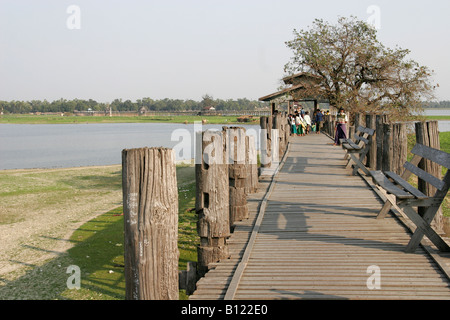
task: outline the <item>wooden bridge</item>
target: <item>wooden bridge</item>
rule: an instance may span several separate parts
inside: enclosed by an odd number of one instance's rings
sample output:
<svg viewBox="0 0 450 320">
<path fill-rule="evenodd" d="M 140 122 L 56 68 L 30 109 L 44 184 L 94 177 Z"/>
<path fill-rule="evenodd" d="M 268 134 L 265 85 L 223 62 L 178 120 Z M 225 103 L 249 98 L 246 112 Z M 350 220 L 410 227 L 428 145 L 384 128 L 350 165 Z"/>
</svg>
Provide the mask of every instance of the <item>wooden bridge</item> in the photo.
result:
<svg viewBox="0 0 450 320">
<path fill-rule="evenodd" d="M 421 247 L 413 254 L 404 253 L 405 247 L 411 238 L 411 231 L 399 215 L 394 214 L 383 220 L 375 219 L 384 202 L 370 181 L 361 176 L 351 176 L 351 169 L 345 169 L 344 151 L 339 147 L 334 147 L 327 135 L 313 135 L 291 138 L 289 149 L 274 177 L 260 180 L 258 193 L 248 196 L 248 203 L 251 214 L 249 220 L 239 222 L 228 241 L 232 258 L 214 264 L 204 278 L 198 282 L 196 291 L 190 296 L 190 300 L 222 300 L 327 299 L 450 299 L 450 255 L 438 252 L 424 240 Z"/>
</svg>

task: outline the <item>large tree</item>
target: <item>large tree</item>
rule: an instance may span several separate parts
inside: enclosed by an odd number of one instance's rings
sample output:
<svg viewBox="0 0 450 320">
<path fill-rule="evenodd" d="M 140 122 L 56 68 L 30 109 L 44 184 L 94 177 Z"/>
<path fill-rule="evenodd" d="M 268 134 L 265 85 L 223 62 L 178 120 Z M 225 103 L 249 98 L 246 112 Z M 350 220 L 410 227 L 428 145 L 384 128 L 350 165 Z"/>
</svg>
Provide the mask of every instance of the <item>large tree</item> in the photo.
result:
<svg viewBox="0 0 450 320">
<path fill-rule="evenodd" d="M 350 18 L 339 18 L 338 22 L 334 25 L 318 19 L 314 21 L 312 27 L 307 30 L 294 31 L 295 38 L 291 41 L 286 42 L 287 47 L 293 51 L 294 55 L 285 67 L 285 71 L 290 75 L 302 72 L 314 75 L 317 80 L 300 93 L 299 98 L 314 96 L 321 96 L 329 100 L 332 105 L 338 107 L 343 107 L 350 111 L 358 112 L 367 110 L 374 111 L 388 111 L 393 115 L 397 114 L 405 115 L 417 111 L 421 106 L 421 101 L 432 98 L 434 87 L 431 82 L 431 73 L 429 69 L 408 58 L 410 50 L 398 48 L 391 49 L 384 46 L 377 38 L 377 31 L 367 23 L 350 16 Z"/>
</svg>

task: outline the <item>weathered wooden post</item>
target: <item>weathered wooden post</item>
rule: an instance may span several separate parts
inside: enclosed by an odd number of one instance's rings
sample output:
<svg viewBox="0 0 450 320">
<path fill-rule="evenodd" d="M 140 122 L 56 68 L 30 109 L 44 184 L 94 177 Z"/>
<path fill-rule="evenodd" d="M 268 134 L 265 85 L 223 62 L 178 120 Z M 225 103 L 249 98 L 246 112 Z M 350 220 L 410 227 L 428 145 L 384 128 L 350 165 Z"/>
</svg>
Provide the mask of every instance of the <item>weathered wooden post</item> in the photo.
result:
<svg viewBox="0 0 450 320">
<path fill-rule="evenodd" d="M 209 264 L 229 257 L 229 252 L 226 240 L 230 235 L 229 208 L 229 177 L 228 166 L 226 160 L 226 132 L 222 131 L 207 131 L 197 133 L 196 164 L 196 211 L 198 215 L 197 231 L 200 238 L 200 244 L 197 249 L 198 257 L 197 271 L 199 277 L 203 277 L 208 270 Z"/>
<path fill-rule="evenodd" d="M 324 115 L 324 128 L 326 133 L 331 136 L 334 136 L 334 133 L 331 133 L 331 128 L 330 130 L 332 123 L 331 125 L 332 120 L 332 116 L 330 115 Z"/>
<path fill-rule="evenodd" d="M 271 145 L 271 138 L 272 124 L 271 117 L 261 117 L 260 120 L 261 133 L 260 140 L 261 168 L 270 168 L 272 163 L 271 158 L 272 160 Z"/>
<path fill-rule="evenodd" d="M 227 150 L 228 156 L 227 156 L 229 172 L 229 194 L 230 216 L 230 225 L 232 228 L 236 221 L 237 222 L 249 218 L 249 213 L 247 203 L 247 195 L 245 191 L 246 183 L 248 176 L 248 171 L 246 161 L 246 132 L 245 128 L 237 127 L 232 127 L 228 128 L 224 127 L 224 131 L 226 131 L 227 139 Z"/>
<path fill-rule="evenodd" d="M 393 133 L 392 135 L 393 128 L 392 124 L 386 123 L 384 124 L 383 125 L 383 139 L 382 166 L 382 170 L 385 171 L 392 171 L 393 167 Z"/>
<path fill-rule="evenodd" d="M 178 194 L 174 151 L 170 149 L 160 148 L 122 150 L 122 171 L 124 226 L 124 254 L 126 294 L 126 300 L 179 300 L 178 260 L 179 256 L 178 245 Z"/>
<path fill-rule="evenodd" d="M 328 134 L 334 139 L 336 132 L 336 125 L 337 119 L 336 115 L 327 115 L 326 117 L 328 118 L 327 123 L 328 121 Z"/>
<path fill-rule="evenodd" d="M 406 123 L 394 123 L 393 126 L 392 136 L 393 150 L 393 156 L 392 171 L 399 175 L 402 175 L 404 170 L 404 164 L 407 160 L 408 145 L 407 132 L 407 127 Z"/>
<path fill-rule="evenodd" d="M 382 170 L 383 156 L 383 149 L 384 131 L 383 124 L 388 122 L 387 116 L 385 115 L 376 115 L 376 127 L 375 125 L 376 133 L 376 140 L 375 138 L 377 149 L 376 166 L 376 170 Z"/>
<path fill-rule="evenodd" d="M 258 184 L 259 180 L 258 175 L 257 152 L 256 148 L 255 137 L 253 136 L 246 136 L 246 161 L 248 172 L 248 178 L 245 180 L 247 181 L 245 189 L 246 194 L 252 194 L 257 192 Z"/>
<path fill-rule="evenodd" d="M 440 150 L 440 143 L 438 121 L 429 121 L 425 122 L 415 122 L 416 136 L 416 142 L 432 148 Z M 424 159 L 419 163 L 419 168 L 436 177 L 442 180 L 442 170 L 441 166 L 429 160 Z M 437 190 L 435 187 L 419 178 L 418 185 L 418 189 L 427 196 L 434 196 Z M 443 232 L 443 218 L 442 209 L 440 208 L 431 225 L 435 228 L 436 232 Z M 419 214 L 423 215 L 424 212 L 423 208 L 419 208 Z"/>
<path fill-rule="evenodd" d="M 366 166 L 372 169 L 376 169 L 377 154 L 376 133 L 376 116 L 373 114 L 366 114 L 366 127 L 375 130 L 375 134 L 374 135 L 369 137 L 369 143 L 370 147 L 369 151 L 367 155 L 366 164 Z"/>
<path fill-rule="evenodd" d="M 384 123 L 382 127 L 383 128 L 382 133 L 383 139 L 382 148 L 382 152 L 377 154 L 382 157 L 381 164 L 381 170 L 386 171 L 391 171 L 401 176 L 404 170 L 403 166 L 407 159 L 407 132 L 406 123 L 397 123 L 393 124 L 389 123 Z"/>
<path fill-rule="evenodd" d="M 273 129 L 278 131 L 278 159 L 274 159 L 279 161 L 276 162 L 279 162 L 284 153 L 284 127 L 282 121 L 283 121 L 282 116 L 279 114 L 275 116 L 273 116 Z"/>
<path fill-rule="evenodd" d="M 291 125 L 289 121 L 288 122 L 288 117 L 286 117 L 286 128 L 285 132 L 286 148 L 287 148 L 291 135 Z"/>
</svg>

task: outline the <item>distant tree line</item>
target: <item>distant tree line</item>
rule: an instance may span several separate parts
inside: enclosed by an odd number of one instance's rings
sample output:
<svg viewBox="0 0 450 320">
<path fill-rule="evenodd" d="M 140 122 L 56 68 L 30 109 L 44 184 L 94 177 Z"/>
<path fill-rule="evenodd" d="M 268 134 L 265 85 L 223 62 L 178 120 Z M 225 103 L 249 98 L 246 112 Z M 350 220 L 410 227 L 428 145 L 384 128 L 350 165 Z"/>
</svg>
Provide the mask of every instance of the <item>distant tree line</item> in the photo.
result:
<svg viewBox="0 0 450 320">
<path fill-rule="evenodd" d="M 450 101 L 442 101 L 438 102 L 424 102 L 423 105 L 424 108 L 450 108 Z"/>
<path fill-rule="evenodd" d="M 208 95 L 204 95 L 201 101 L 174 99 L 168 99 L 156 100 L 149 98 L 145 98 L 134 101 L 128 100 L 116 99 L 109 103 L 98 102 L 91 99 L 88 100 L 78 99 L 71 100 L 61 99 L 50 102 L 46 100 L 16 101 L 0 101 L 0 111 L 7 113 L 20 113 L 51 112 L 72 113 L 75 111 L 104 111 L 110 108 L 114 111 L 138 111 L 142 106 L 151 111 L 199 111 L 209 107 L 213 107 L 218 111 L 228 110 L 232 111 L 247 110 L 253 110 L 268 107 L 268 104 L 263 102 L 250 100 L 245 98 L 234 100 L 231 99 L 227 100 L 215 99 Z"/>
</svg>

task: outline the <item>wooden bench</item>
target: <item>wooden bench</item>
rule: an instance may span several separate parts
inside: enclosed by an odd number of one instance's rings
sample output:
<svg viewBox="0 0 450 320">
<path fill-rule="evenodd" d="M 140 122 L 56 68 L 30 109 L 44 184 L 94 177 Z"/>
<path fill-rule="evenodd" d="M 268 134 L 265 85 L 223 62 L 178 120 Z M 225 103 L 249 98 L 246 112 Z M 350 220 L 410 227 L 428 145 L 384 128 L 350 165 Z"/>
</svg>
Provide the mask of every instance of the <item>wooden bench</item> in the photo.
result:
<svg viewBox="0 0 450 320">
<path fill-rule="evenodd" d="M 363 163 L 370 149 L 370 139 L 374 134 L 376 130 L 360 126 L 359 126 L 355 133 L 355 142 L 351 139 L 340 139 L 342 147 L 346 152 L 345 159 L 348 159 L 348 164 L 347 162 L 346 168 L 350 168 L 354 164 L 355 164 L 352 175 L 356 175 L 359 168 L 369 177 L 370 173 Z"/>
<path fill-rule="evenodd" d="M 433 220 L 449 190 L 450 182 L 450 169 L 446 174 L 443 181 L 417 167 L 423 158 L 430 160 L 446 168 L 450 168 L 450 154 L 417 143 L 411 152 L 415 155 L 410 162 L 406 162 L 404 166 L 405 170 L 401 177 L 392 172 L 370 171 L 372 177 L 374 182 L 377 186 L 386 196 L 387 200 L 376 219 L 383 219 L 393 206 L 399 209 L 400 213 L 410 219 L 417 226 L 411 239 L 406 248 L 406 252 L 411 253 L 415 252 L 425 234 L 431 242 L 433 242 L 440 251 L 449 252 L 450 248 L 448 244 L 432 229 L 430 224 Z M 413 174 L 430 184 L 436 187 L 437 191 L 434 196 L 430 197 L 410 185 L 407 181 Z M 415 207 L 425 207 L 423 216 L 419 215 L 417 211 L 413 209 Z"/>
</svg>

